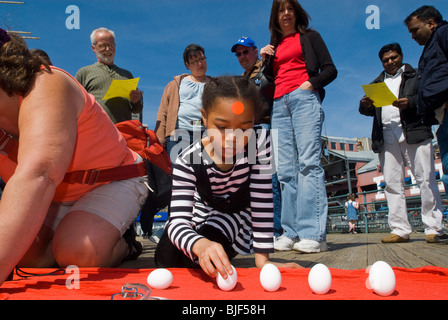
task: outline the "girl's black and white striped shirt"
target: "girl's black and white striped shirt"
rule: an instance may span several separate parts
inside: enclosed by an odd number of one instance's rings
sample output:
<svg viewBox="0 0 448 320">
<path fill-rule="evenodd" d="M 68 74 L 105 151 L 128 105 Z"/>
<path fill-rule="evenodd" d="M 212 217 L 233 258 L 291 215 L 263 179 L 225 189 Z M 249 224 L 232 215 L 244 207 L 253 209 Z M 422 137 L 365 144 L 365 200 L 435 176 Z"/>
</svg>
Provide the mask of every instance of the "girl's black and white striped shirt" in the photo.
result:
<svg viewBox="0 0 448 320">
<path fill-rule="evenodd" d="M 231 170 L 223 172 L 211 161 L 200 140 L 194 143 L 180 154 L 173 166 L 173 184 L 170 217 L 166 227 L 170 240 L 192 260 L 197 261 L 192 251 L 193 245 L 203 237 L 196 232 L 205 223 L 220 230 L 231 242 L 235 251 L 240 254 L 263 253 L 273 253 L 273 216 L 272 183 L 273 166 L 271 152 L 271 143 L 269 130 L 259 129 L 254 131 L 244 153 L 239 154 Z M 211 207 L 205 200 L 201 199 L 196 187 L 197 177 L 191 161 L 195 161 L 206 168 L 214 197 L 228 198 L 231 193 L 237 193 L 242 185 L 249 179 L 249 188 L 250 206 L 240 211 L 231 214 L 219 212 Z"/>
</svg>

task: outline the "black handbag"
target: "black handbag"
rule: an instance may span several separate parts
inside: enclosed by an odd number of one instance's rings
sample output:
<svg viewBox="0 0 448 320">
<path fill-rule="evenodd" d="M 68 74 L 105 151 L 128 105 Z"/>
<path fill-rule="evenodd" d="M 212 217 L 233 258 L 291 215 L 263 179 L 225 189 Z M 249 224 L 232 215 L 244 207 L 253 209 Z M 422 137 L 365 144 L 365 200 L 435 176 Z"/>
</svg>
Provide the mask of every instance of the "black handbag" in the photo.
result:
<svg viewBox="0 0 448 320">
<path fill-rule="evenodd" d="M 275 88 L 275 82 L 274 78 L 272 74 L 272 66 L 273 56 L 267 56 L 264 60 L 257 75 L 254 77 L 252 79 L 256 85 L 258 87 L 263 98 L 266 102 L 269 107 L 269 114 L 273 104 L 273 100 Z"/>
<path fill-rule="evenodd" d="M 147 168 L 148 178 L 147 182 L 152 191 L 150 191 L 146 200 L 141 210 L 140 219 L 141 227 L 143 232 L 151 235 L 154 219 L 154 215 L 167 206 L 169 206 L 171 201 L 172 185 L 172 176 L 167 174 L 166 172 L 156 165 L 145 159 L 144 158 Z"/>
</svg>

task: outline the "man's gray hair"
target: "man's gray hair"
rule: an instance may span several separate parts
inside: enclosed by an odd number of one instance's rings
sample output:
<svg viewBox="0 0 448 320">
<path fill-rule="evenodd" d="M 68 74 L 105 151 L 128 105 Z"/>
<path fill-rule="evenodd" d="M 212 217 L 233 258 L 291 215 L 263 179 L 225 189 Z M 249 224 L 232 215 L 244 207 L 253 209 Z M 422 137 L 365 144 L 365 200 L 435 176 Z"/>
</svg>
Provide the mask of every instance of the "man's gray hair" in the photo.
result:
<svg viewBox="0 0 448 320">
<path fill-rule="evenodd" d="M 92 45 L 95 45 L 95 37 L 98 32 L 107 32 L 111 34 L 115 41 L 115 35 L 114 31 L 108 29 L 103 27 L 101 27 L 99 28 L 94 30 L 91 34 L 90 38 Z"/>
</svg>

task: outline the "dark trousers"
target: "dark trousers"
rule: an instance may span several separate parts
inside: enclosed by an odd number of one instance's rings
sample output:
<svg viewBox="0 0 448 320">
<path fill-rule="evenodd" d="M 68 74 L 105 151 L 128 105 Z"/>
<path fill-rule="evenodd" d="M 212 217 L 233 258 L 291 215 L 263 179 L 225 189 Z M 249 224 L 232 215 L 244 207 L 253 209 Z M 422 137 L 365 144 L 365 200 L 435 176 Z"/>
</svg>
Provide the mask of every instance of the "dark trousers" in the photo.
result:
<svg viewBox="0 0 448 320">
<path fill-rule="evenodd" d="M 199 264 L 195 263 L 172 243 L 167 234 L 166 229 L 157 246 L 155 253 L 155 262 L 158 268 L 200 268 Z M 198 230 L 198 234 L 206 238 L 211 241 L 219 243 L 222 245 L 229 259 L 230 260 L 236 256 L 236 251 L 232 248 L 232 244 L 228 239 L 221 231 L 214 227 L 207 225 L 205 225 Z"/>
</svg>

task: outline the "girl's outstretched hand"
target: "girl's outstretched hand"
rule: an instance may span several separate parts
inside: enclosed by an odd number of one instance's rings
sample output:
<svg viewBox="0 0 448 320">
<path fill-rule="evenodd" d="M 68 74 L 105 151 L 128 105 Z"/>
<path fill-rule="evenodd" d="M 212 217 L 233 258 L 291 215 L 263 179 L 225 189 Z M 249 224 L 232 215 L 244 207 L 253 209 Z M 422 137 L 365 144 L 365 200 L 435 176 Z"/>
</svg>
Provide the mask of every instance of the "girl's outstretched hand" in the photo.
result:
<svg viewBox="0 0 448 320">
<path fill-rule="evenodd" d="M 204 272 L 208 275 L 212 277 L 217 277 L 219 272 L 224 279 L 228 279 L 226 278 L 233 273 L 232 267 L 227 255 L 221 244 L 209 240 L 205 238 L 199 240 L 194 244 L 193 249 L 193 253 L 198 257 L 199 263 Z"/>
<path fill-rule="evenodd" d="M 273 264 L 279 268 L 301 268 L 303 267 L 294 262 L 288 262 L 284 263 L 276 262 L 269 260 L 269 254 L 257 253 L 255 255 L 255 263 L 257 268 L 263 268 L 264 265 L 269 263 Z"/>
</svg>

